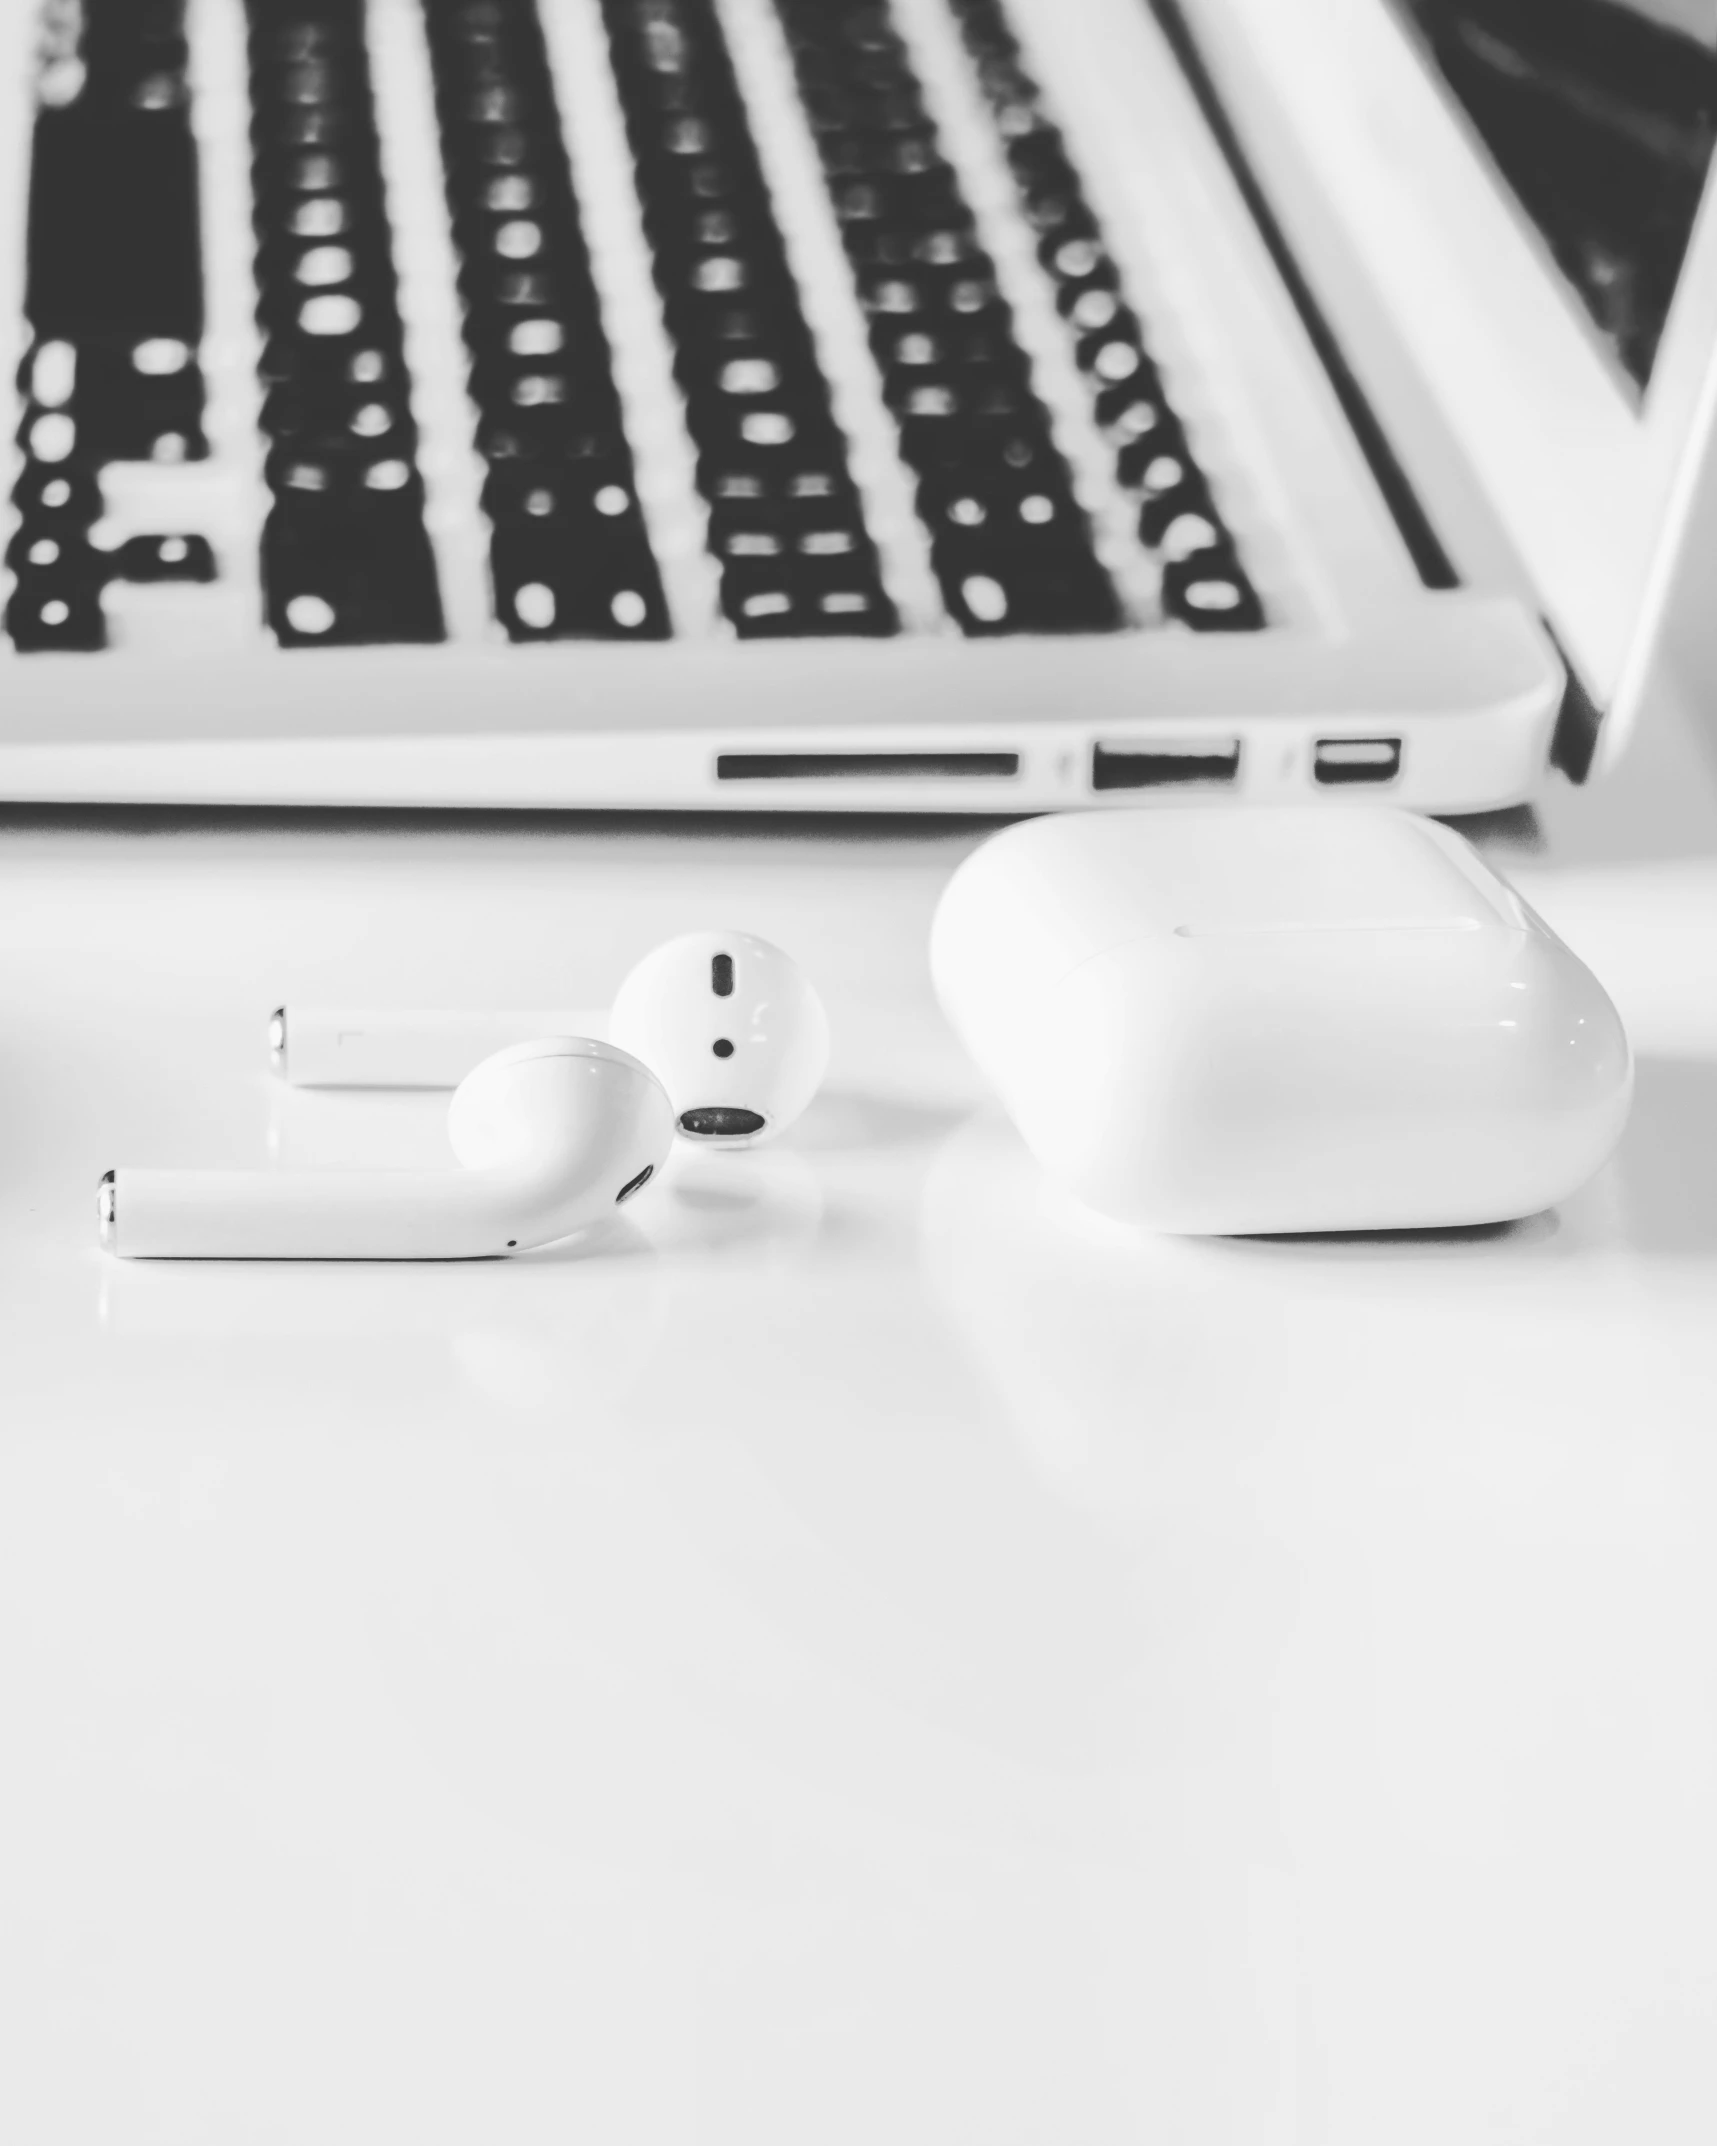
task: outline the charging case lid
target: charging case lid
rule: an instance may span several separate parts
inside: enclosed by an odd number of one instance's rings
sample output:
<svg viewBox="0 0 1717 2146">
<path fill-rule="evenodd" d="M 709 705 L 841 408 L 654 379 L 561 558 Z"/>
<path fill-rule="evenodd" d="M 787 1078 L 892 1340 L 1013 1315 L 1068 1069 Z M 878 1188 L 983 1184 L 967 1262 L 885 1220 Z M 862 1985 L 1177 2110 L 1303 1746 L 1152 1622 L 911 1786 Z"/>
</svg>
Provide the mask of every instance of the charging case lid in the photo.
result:
<svg viewBox="0 0 1717 2146">
<path fill-rule="evenodd" d="M 932 957 L 939 989 L 951 1006 L 1004 984 L 1009 973 L 1037 988 L 1119 942 L 1171 932 L 1187 937 L 1219 932 L 1371 929 L 1546 930 L 1461 837 L 1434 822 L 1388 808 L 1300 808 L 1141 810 L 1042 818 L 1003 831 L 968 858 L 950 882 L 933 928 Z"/>
</svg>

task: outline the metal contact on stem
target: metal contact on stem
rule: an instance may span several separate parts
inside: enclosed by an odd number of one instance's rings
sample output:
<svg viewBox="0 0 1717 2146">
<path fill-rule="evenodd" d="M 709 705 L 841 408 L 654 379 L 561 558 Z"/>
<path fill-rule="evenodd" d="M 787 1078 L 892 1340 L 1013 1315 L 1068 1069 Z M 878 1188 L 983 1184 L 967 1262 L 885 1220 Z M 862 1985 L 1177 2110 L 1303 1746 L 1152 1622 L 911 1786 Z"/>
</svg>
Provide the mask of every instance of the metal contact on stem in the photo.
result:
<svg viewBox="0 0 1717 2146">
<path fill-rule="evenodd" d="M 276 1074 L 284 1075 L 286 1071 L 287 1049 L 287 1026 L 286 1009 L 280 1006 L 271 1013 L 268 1023 L 268 1042 L 271 1067 Z"/>
<path fill-rule="evenodd" d="M 101 1246 L 110 1251 L 114 1248 L 116 1236 L 116 1173 L 110 1170 L 101 1178 L 98 1188 L 98 1235 Z"/>
</svg>

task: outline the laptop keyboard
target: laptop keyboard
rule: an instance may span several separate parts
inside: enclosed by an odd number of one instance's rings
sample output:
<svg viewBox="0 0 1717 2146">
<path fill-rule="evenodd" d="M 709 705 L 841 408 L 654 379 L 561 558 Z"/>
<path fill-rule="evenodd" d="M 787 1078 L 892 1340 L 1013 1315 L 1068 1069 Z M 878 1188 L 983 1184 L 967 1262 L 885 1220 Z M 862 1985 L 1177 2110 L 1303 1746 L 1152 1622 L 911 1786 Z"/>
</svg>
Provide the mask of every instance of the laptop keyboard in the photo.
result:
<svg viewBox="0 0 1717 2146">
<path fill-rule="evenodd" d="M 744 638 L 1257 630 L 1265 621 L 1210 480 L 1170 399 L 1080 174 L 996 0 L 384 0 L 422 51 L 420 127 L 440 165 L 444 202 L 400 185 L 387 134 L 417 78 L 377 95 L 376 0 L 204 0 L 187 15 L 186 0 L 47 0 L 40 17 L 24 298 L 29 326 L 4 628 L 19 651 L 93 651 L 128 640 L 121 584 L 231 585 L 253 574 L 255 631 L 284 648 L 437 641 L 459 629 L 436 457 L 466 458 L 469 483 L 442 489 L 484 574 L 485 630 L 516 642 L 730 634 Z M 211 6 L 243 11 L 253 225 L 257 527 L 245 546 L 157 475 L 212 460 L 205 420 L 204 276 L 193 33 Z M 413 319 L 413 277 L 400 274 L 414 219 L 432 220 L 454 289 L 434 323 Z M 643 438 L 637 352 L 653 335 L 676 393 L 679 463 Z M 625 144 L 629 216 L 594 234 L 579 174 Z M 421 375 L 426 335 L 444 333 L 454 362 L 455 424 L 432 441 Z M 580 136 L 596 85 L 567 73 L 568 21 L 602 57 L 615 143 Z M 656 317 L 643 331 L 615 298 L 614 236 L 640 250 Z M 701 614 L 666 568 L 689 527 L 714 599 Z"/>
</svg>

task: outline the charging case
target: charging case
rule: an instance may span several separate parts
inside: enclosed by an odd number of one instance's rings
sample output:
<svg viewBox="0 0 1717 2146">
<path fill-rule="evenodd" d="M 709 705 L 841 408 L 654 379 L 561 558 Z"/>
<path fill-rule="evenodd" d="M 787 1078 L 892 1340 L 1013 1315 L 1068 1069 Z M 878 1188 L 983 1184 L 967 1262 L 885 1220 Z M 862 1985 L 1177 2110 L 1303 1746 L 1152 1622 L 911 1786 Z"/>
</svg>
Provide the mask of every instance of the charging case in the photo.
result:
<svg viewBox="0 0 1717 2146">
<path fill-rule="evenodd" d="M 985 842 L 952 876 L 932 924 L 931 963 L 940 1005 L 1042 1165 L 1082 1201 L 1116 1218 L 1185 1234 L 1346 1231 L 1488 1223 L 1530 1215 L 1572 1194 L 1610 1155 L 1626 1120 L 1633 1080 L 1629 1047 L 1618 1013 L 1593 975 L 1457 833 L 1393 809 L 1109 810 L 1017 824 Z"/>
</svg>

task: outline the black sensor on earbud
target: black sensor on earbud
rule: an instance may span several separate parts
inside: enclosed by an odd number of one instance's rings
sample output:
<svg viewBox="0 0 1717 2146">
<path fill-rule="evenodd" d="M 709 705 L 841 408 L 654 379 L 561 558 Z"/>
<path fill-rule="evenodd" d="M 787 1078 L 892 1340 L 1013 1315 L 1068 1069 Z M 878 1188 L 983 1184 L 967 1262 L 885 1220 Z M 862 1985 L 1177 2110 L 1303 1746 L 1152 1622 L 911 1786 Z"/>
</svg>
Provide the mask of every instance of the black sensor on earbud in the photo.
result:
<svg viewBox="0 0 1717 2146">
<path fill-rule="evenodd" d="M 686 1110 L 678 1120 L 680 1130 L 689 1136 L 711 1138 L 730 1138 L 754 1135 L 765 1129 L 766 1119 L 757 1112 L 734 1106 L 711 1106 Z"/>
</svg>

